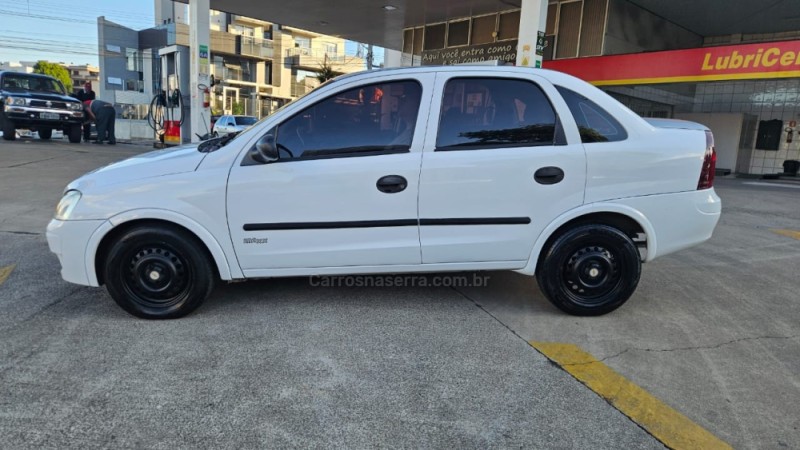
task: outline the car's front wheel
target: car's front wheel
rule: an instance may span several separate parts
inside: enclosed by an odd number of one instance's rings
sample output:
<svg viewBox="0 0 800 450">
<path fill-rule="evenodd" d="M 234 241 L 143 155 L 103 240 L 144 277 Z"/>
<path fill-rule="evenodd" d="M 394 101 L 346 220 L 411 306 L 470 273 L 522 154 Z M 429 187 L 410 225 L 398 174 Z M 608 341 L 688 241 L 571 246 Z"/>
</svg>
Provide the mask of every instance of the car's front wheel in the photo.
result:
<svg viewBox="0 0 800 450">
<path fill-rule="evenodd" d="M 626 302 L 636 289 L 641 274 L 641 260 L 635 244 L 629 236 L 617 229 L 606 225 L 584 225 L 570 229 L 556 238 L 546 249 L 537 271 L 537 280 L 542 291 L 555 306 L 570 314 L 582 316 L 592 316 L 606 314 L 616 309 Z"/>
<path fill-rule="evenodd" d="M 11 141 L 16 139 L 16 128 L 14 123 L 10 120 L 4 116 L 0 116 L 0 122 L 2 122 L 3 139 L 6 140 Z"/>
<path fill-rule="evenodd" d="M 216 276 L 210 260 L 201 244 L 195 237 L 180 229 L 165 226 L 147 225 L 128 230 L 112 243 L 105 259 L 104 277 L 108 291 L 117 304 L 133 315 L 148 319 L 170 319 L 182 317 L 194 311 L 210 294 L 213 289 Z"/>
<path fill-rule="evenodd" d="M 81 125 L 73 125 L 67 129 L 68 134 L 68 138 L 70 143 L 80 143 L 82 136 L 82 129 Z"/>
</svg>

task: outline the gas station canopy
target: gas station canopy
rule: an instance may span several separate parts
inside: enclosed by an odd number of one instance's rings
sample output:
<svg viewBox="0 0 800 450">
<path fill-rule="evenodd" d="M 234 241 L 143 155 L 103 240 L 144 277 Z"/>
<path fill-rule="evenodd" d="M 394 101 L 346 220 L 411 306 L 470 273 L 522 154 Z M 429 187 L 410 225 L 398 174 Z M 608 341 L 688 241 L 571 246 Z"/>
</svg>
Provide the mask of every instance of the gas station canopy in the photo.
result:
<svg viewBox="0 0 800 450">
<path fill-rule="evenodd" d="M 209 6 L 213 9 L 260 19 L 393 49 L 402 48 L 403 29 L 458 18 L 498 12 L 520 8 L 522 0 L 303 0 L 258 2 L 250 0 L 211 0 Z M 764 1 L 742 0 L 629 0 L 630 2 L 702 36 L 715 36 L 740 33 L 775 33 L 800 29 L 800 9 L 796 8 L 797 0 L 774 0 Z"/>
</svg>

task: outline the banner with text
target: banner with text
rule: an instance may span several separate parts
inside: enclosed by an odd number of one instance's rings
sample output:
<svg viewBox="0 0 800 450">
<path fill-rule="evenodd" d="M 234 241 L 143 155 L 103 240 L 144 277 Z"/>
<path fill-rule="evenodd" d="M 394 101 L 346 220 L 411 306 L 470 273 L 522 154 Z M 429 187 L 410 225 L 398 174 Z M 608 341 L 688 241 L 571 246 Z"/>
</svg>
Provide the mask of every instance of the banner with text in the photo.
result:
<svg viewBox="0 0 800 450">
<path fill-rule="evenodd" d="M 596 85 L 624 85 L 752 79 L 800 77 L 800 40 L 702 48 L 644 53 L 567 59 L 545 61 L 544 68 L 568 73 Z"/>
<path fill-rule="evenodd" d="M 514 64 L 516 60 L 517 48 L 518 40 L 511 40 L 500 42 L 443 49 L 439 50 L 431 50 L 423 51 L 421 55 L 422 61 L 422 65 L 449 65 L 480 62 L 497 60 L 508 63 Z"/>
</svg>

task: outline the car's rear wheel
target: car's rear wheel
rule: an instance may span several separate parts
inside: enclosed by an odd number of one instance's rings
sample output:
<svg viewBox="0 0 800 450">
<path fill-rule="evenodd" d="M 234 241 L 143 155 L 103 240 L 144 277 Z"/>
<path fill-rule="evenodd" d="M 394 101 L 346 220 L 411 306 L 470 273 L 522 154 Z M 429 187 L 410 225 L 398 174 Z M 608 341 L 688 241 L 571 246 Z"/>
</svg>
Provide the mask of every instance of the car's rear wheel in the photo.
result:
<svg viewBox="0 0 800 450">
<path fill-rule="evenodd" d="M 104 277 L 108 291 L 117 304 L 131 314 L 145 319 L 170 319 L 182 317 L 194 311 L 210 294 L 214 286 L 215 272 L 202 244 L 186 232 L 172 227 L 147 225 L 129 230 L 115 240 L 110 247 L 105 260 Z"/>
<path fill-rule="evenodd" d="M 50 128 L 39 128 L 37 131 L 40 139 L 47 140 L 51 139 L 53 130 Z"/>
<path fill-rule="evenodd" d="M 67 130 L 69 142 L 72 143 L 80 143 L 82 136 L 82 127 L 79 125 L 72 125 Z"/>
<path fill-rule="evenodd" d="M 0 122 L 2 122 L 3 139 L 6 140 L 11 141 L 16 139 L 16 129 L 15 124 L 4 116 L 0 117 Z"/>
<path fill-rule="evenodd" d="M 606 314 L 618 308 L 628 300 L 637 287 L 641 271 L 641 262 L 638 250 L 630 237 L 616 228 L 604 225 L 583 225 L 569 230 L 557 237 L 546 249 L 537 271 L 537 280 L 542 291 L 555 306 L 570 314 L 582 316 L 592 316 Z"/>
</svg>

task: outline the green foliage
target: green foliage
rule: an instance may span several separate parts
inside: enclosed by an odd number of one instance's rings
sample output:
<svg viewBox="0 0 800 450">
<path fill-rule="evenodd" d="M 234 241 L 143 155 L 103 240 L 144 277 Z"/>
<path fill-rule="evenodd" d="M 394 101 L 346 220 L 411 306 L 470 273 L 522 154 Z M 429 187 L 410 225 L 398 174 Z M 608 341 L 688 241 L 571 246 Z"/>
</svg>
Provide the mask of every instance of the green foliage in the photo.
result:
<svg viewBox="0 0 800 450">
<path fill-rule="evenodd" d="M 232 114 L 235 115 L 244 115 L 245 111 L 245 108 L 243 104 L 239 102 L 234 102 L 232 106 Z"/>
<path fill-rule="evenodd" d="M 332 67 L 327 64 L 323 64 L 316 72 L 316 78 L 320 83 L 324 83 L 329 80 L 341 75 L 341 73 L 334 71 Z"/>
<path fill-rule="evenodd" d="M 69 95 L 72 91 L 72 82 L 67 68 L 59 64 L 39 60 L 34 67 L 34 73 L 43 74 L 48 75 L 60 81 L 64 86 L 64 87 Z"/>
</svg>

